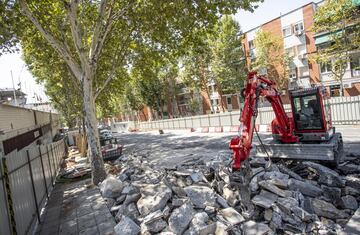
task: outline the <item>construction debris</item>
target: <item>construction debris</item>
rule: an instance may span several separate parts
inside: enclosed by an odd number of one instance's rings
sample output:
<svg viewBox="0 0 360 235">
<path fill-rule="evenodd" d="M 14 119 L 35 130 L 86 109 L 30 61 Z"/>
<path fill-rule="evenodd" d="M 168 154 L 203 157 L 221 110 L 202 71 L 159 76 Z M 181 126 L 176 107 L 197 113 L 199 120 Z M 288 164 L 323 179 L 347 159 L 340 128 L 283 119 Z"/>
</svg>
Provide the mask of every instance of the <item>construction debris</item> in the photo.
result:
<svg viewBox="0 0 360 235">
<path fill-rule="evenodd" d="M 100 187 L 102 195 L 107 198 L 109 208 L 118 223 L 115 228 L 116 234 L 184 234 L 188 235 L 203 234 L 333 234 L 340 233 L 358 208 L 360 201 L 360 177 L 356 170 L 355 163 L 349 162 L 334 170 L 320 164 L 312 162 L 300 162 L 284 161 L 276 163 L 266 170 L 263 163 L 258 160 L 249 161 L 252 169 L 249 188 L 251 189 L 249 199 L 242 193 L 240 189 L 244 179 L 240 177 L 234 177 L 229 167 L 229 160 L 219 155 L 211 161 L 199 162 L 163 169 L 149 163 L 145 156 L 133 154 L 122 156 L 113 163 L 113 167 L 119 170 L 102 182 Z M 244 205 L 247 200 L 251 205 Z M 350 171 L 352 175 L 344 175 Z"/>
</svg>

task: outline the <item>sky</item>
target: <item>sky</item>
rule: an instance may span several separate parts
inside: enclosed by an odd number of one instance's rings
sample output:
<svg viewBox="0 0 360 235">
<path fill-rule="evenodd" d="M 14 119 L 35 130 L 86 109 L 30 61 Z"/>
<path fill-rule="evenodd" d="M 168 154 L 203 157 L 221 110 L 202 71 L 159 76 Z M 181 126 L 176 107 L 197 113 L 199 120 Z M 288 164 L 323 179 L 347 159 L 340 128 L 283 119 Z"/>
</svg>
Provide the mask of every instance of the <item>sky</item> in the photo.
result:
<svg viewBox="0 0 360 235">
<path fill-rule="evenodd" d="M 8 54 L 0 57 L 0 88 L 12 88 L 11 70 L 12 71 L 16 89 L 20 79 L 22 91 L 28 94 L 28 103 L 35 102 L 34 94 L 42 98 L 43 102 L 48 100 L 45 94 L 43 86 L 36 83 L 30 72 L 27 70 L 20 53 L 16 54 Z M 249 30 L 290 11 L 311 2 L 310 0 L 264 0 L 254 12 L 254 13 L 244 11 L 240 11 L 235 15 L 235 19 L 239 22 L 244 32 Z M 314 0 L 314 2 L 319 2 L 319 0 Z"/>
</svg>

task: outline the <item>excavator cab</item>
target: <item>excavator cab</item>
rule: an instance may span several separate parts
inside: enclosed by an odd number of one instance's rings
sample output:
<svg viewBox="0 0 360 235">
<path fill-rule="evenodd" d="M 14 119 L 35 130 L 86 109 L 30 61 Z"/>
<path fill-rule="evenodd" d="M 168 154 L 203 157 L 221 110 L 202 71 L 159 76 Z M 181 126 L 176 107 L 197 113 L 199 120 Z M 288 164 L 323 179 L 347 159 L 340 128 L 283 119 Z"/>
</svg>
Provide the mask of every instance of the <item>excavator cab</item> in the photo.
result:
<svg viewBox="0 0 360 235">
<path fill-rule="evenodd" d="M 331 114 L 328 101 L 328 95 L 325 88 L 326 87 L 318 86 L 316 87 L 308 88 L 289 91 L 290 98 L 291 102 L 292 111 L 292 115 L 289 115 L 293 118 L 295 136 L 299 136 L 299 141 L 326 141 L 330 139 L 334 133 L 331 123 Z"/>
</svg>

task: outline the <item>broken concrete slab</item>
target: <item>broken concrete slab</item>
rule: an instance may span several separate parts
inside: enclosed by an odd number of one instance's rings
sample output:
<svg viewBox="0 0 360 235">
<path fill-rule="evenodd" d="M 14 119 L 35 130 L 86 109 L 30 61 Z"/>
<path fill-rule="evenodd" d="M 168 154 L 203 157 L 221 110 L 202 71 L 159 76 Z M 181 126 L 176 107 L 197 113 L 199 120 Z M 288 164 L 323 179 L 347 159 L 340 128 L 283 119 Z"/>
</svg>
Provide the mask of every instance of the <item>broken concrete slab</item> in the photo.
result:
<svg viewBox="0 0 360 235">
<path fill-rule="evenodd" d="M 339 174 L 335 171 L 320 164 L 313 162 L 303 162 L 303 166 L 304 165 L 313 169 L 317 171 L 319 176 L 319 180 L 317 181 L 321 184 L 324 184 L 331 187 L 341 187 L 345 186 L 345 182 L 340 178 Z"/>
<path fill-rule="evenodd" d="M 350 175 L 345 177 L 346 185 L 347 186 L 357 189 L 360 189 L 360 178 L 357 177 L 353 175 Z"/>
<path fill-rule="evenodd" d="M 223 196 L 229 204 L 231 206 L 235 206 L 238 202 L 239 193 L 237 192 L 235 192 L 227 187 L 224 187 L 223 190 Z"/>
<path fill-rule="evenodd" d="M 192 205 L 190 203 L 186 203 L 180 207 L 175 209 L 174 210 L 171 214 L 168 221 L 169 224 L 169 228 L 176 234 L 182 234 L 187 228 L 192 219 L 192 214 L 194 213 Z"/>
<path fill-rule="evenodd" d="M 141 197 L 137 202 L 137 206 L 139 211 L 142 216 L 146 215 L 157 210 L 162 210 L 166 205 L 167 201 L 171 198 L 172 192 L 166 185 L 162 184 L 155 185 L 153 184 L 149 184 L 142 188 L 141 189 Z"/>
<path fill-rule="evenodd" d="M 322 189 L 312 184 L 307 182 L 301 181 L 294 179 L 290 179 L 289 182 L 289 189 L 295 191 L 299 191 L 304 195 L 313 197 L 317 197 L 321 195 L 322 193 Z"/>
<path fill-rule="evenodd" d="M 289 179 L 289 175 L 281 173 L 282 172 L 275 171 L 271 171 L 269 172 L 265 172 L 262 176 L 263 179 L 265 180 L 278 179 L 283 180 L 287 180 Z"/>
<path fill-rule="evenodd" d="M 229 206 L 227 202 L 224 198 L 217 194 L 216 195 L 216 202 L 223 208 L 228 208 Z"/>
<path fill-rule="evenodd" d="M 277 199 L 278 197 L 277 195 L 272 193 L 265 190 L 262 190 L 259 194 L 252 198 L 252 203 L 256 205 L 264 208 L 267 209 L 271 207 Z"/>
<path fill-rule="evenodd" d="M 284 190 L 281 189 L 276 186 L 269 181 L 267 180 L 263 180 L 265 181 L 260 181 L 259 184 L 261 187 L 281 197 L 288 197 L 292 196 L 292 193 L 290 191 Z"/>
<path fill-rule="evenodd" d="M 319 215 L 317 216 L 322 216 L 326 218 L 333 219 L 340 219 L 348 217 L 348 215 L 342 211 L 337 209 L 333 204 L 327 202 L 316 198 L 315 198 L 313 199 L 312 200 L 312 204 L 315 214 Z"/>
<path fill-rule="evenodd" d="M 184 188 L 184 190 L 189 198 L 196 208 L 204 208 L 207 206 L 217 206 L 215 192 L 210 188 L 205 186 L 195 185 L 194 185 Z"/>
<path fill-rule="evenodd" d="M 161 218 L 154 220 L 150 222 L 146 223 L 143 222 L 141 225 L 141 234 L 146 234 L 148 232 L 152 233 L 156 233 L 160 232 L 167 227 L 167 225 L 166 221 Z"/>
<path fill-rule="evenodd" d="M 281 172 L 288 175 L 293 178 L 298 180 L 303 181 L 303 178 L 291 170 L 287 168 L 287 167 L 283 165 L 280 165 L 278 166 L 280 171 Z"/>
<path fill-rule="evenodd" d="M 243 234 L 250 235 L 258 235 L 273 234 L 272 230 L 270 229 L 268 225 L 250 220 L 251 221 L 248 221 L 242 225 Z"/>
<path fill-rule="evenodd" d="M 358 203 L 356 199 L 355 197 L 354 199 L 354 197 L 350 195 L 346 195 L 346 196 L 341 197 L 341 202 L 340 204 L 343 209 L 350 209 L 356 211 L 354 210 L 358 209 Z"/>
<path fill-rule="evenodd" d="M 219 214 L 228 222 L 233 226 L 238 224 L 246 220 L 244 218 L 239 212 L 237 212 L 234 208 L 230 207 L 228 208 L 226 208 L 219 211 Z"/>
<path fill-rule="evenodd" d="M 119 223 L 114 227 L 115 233 L 117 235 L 138 235 L 140 232 L 140 228 L 134 221 L 129 218 L 125 216 L 122 216 Z"/>
<path fill-rule="evenodd" d="M 215 234 L 216 235 L 226 235 L 229 233 L 226 230 L 227 226 L 222 223 L 217 221 L 217 222 L 202 227 L 198 230 L 198 234 L 201 235 Z"/>
<path fill-rule="evenodd" d="M 338 204 L 339 201 L 340 203 L 341 195 L 341 189 L 337 187 L 330 187 L 325 185 L 321 185 L 321 189 L 323 190 L 323 194 L 325 198 L 326 198 L 333 203 Z"/>
</svg>

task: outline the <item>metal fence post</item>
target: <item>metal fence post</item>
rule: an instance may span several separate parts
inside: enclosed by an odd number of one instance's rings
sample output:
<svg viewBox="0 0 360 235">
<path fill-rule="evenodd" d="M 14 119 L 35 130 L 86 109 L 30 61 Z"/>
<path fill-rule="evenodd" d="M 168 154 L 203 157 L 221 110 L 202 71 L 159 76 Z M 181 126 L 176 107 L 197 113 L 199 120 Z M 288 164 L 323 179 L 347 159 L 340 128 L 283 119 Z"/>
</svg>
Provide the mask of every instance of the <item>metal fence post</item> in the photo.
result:
<svg viewBox="0 0 360 235">
<path fill-rule="evenodd" d="M 48 160 L 49 166 L 50 171 L 51 181 L 52 186 L 54 186 L 54 181 L 52 171 L 51 163 L 49 149 L 48 145 L 46 145 L 47 151 Z"/>
<path fill-rule="evenodd" d="M 40 215 L 37 199 L 35 188 L 34 182 L 32 169 L 31 164 L 29 152 L 29 150 L 26 150 L 27 160 L 28 165 L 30 173 L 31 184 L 32 186 L 33 194 L 36 210 L 37 217 L 39 224 L 40 222 Z"/>
<path fill-rule="evenodd" d="M 51 146 L 51 151 L 53 159 L 54 167 L 54 177 L 56 177 L 57 166 L 56 161 L 56 156 L 55 158 L 54 153 L 53 146 Z"/>
<path fill-rule="evenodd" d="M 49 194 L 47 186 L 46 177 L 44 167 L 43 159 L 41 151 L 41 147 L 39 144 L 39 151 L 41 164 L 43 176 L 43 179 L 46 192 L 47 197 L 49 200 Z"/>
<path fill-rule="evenodd" d="M 11 231 L 11 234 L 17 234 L 16 225 L 16 223 L 14 211 L 12 199 L 12 195 L 10 186 L 10 182 L 8 172 L 7 166 L 6 159 L 4 156 L 2 159 L 2 167 L 0 167 L 1 173 L 3 177 L 4 197 L 5 200 L 7 205 L 7 210 L 9 226 L 9 230 Z"/>
</svg>

